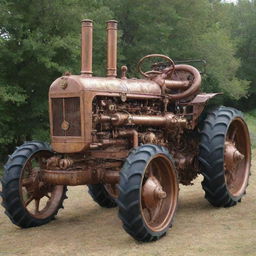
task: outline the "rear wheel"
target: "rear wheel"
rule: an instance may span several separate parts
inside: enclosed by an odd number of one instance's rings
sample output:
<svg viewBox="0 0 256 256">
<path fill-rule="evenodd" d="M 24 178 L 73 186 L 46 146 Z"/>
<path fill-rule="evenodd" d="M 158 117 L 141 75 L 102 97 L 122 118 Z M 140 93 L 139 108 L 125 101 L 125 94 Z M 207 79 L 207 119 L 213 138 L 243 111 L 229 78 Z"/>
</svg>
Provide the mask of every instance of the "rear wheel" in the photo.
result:
<svg viewBox="0 0 256 256">
<path fill-rule="evenodd" d="M 202 172 L 204 179 L 202 183 L 206 198 L 212 205 L 220 207 L 220 206 L 229 207 L 234 205 L 240 201 L 245 192 L 248 182 L 250 171 L 251 155 L 249 131 L 240 111 L 233 108 L 221 107 L 208 114 L 203 127 L 201 134 L 199 160 L 201 164 Z"/>
<path fill-rule="evenodd" d="M 91 196 L 95 202 L 99 204 L 101 207 L 110 208 L 116 207 L 117 203 L 116 205 L 117 192 L 116 185 L 112 185 L 108 184 L 107 185 L 99 184 L 91 184 L 89 185 L 88 186 L 88 191 Z"/>
<path fill-rule="evenodd" d="M 5 167 L 2 183 L 2 189 L 3 205 L 6 210 L 5 212 L 14 224 L 24 228 L 42 225 L 47 223 L 52 220 L 57 213 L 59 209 L 63 207 L 62 203 L 66 197 L 66 186 L 57 185 L 57 186 L 44 183 L 41 179 L 40 170 L 46 166 L 46 159 L 52 156 L 53 154 L 47 144 L 38 142 L 29 142 L 17 148 L 17 149 L 10 157 Z"/>
<path fill-rule="evenodd" d="M 137 240 L 146 242 L 158 239 L 164 235 L 170 227 L 177 207 L 178 191 L 178 183 L 176 171 L 172 158 L 167 149 L 163 147 L 155 145 L 144 145 L 131 152 L 123 166 L 120 177 L 119 194 L 118 202 L 119 210 L 119 216 L 123 223 L 123 227 L 131 236 Z"/>
</svg>

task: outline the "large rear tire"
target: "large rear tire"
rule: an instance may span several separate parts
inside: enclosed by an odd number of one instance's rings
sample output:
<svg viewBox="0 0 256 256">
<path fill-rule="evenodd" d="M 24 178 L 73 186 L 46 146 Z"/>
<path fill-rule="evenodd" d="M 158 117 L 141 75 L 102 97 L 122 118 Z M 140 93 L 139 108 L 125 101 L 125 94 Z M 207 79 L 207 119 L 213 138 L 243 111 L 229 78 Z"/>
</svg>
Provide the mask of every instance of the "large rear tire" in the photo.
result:
<svg viewBox="0 0 256 256">
<path fill-rule="evenodd" d="M 201 166 L 201 171 L 204 177 L 202 184 L 202 186 L 205 192 L 205 197 L 213 206 L 220 207 L 228 207 L 233 206 L 238 202 L 240 202 L 245 192 L 248 182 L 250 172 L 251 158 L 250 139 L 248 129 L 241 112 L 233 108 L 224 107 L 222 106 L 209 113 L 203 125 L 203 128 L 201 132 L 199 159 Z"/>
<path fill-rule="evenodd" d="M 132 151 L 126 160 L 121 171 L 120 178 L 118 205 L 119 207 L 119 216 L 123 224 L 124 230 L 135 239 L 139 241 L 147 242 L 156 240 L 165 235 L 167 231 L 170 227 L 177 207 L 178 191 L 178 181 L 173 159 L 166 148 L 155 145 L 143 145 Z"/>
<path fill-rule="evenodd" d="M 45 184 L 40 177 L 40 170 L 45 167 L 47 158 L 51 157 L 53 153 L 47 143 L 36 142 L 28 142 L 17 148 L 15 152 L 10 157 L 4 168 L 4 175 L 2 181 L 2 191 L 3 205 L 5 209 L 5 212 L 10 219 L 14 224 L 23 228 L 38 226 L 45 224 L 52 220 L 58 212 L 60 208 L 63 208 L 63 202 L 66 197 L 66 186 Z"/>
</svg>

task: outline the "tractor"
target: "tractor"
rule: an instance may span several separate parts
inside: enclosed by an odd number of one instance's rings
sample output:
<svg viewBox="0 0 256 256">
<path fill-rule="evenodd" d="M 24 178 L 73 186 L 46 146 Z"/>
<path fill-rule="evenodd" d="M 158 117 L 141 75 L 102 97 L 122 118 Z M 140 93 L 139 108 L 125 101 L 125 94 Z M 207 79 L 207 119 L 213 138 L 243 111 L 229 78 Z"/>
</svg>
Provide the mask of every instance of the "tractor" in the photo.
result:
<svg viewBox="0 0 256 256">
<path fill-rule="evenodd" d="M 89 193 L 94 201 L 102 207 L 118 207 L 118 215 L 125 231 L 138 241 L 149 242 L 163 237 L 172 225 L 178 202 L 179 184 L 190 185 L 199 174 L 203 175 L 202 187 L 205 192 L 205 197 L 214 207 L 230 207 L 236 205 L 245 194 L 250 173 L 251 152 L 249 131 L 241 112 L 231 107 L 219 106 L 206 111 L 207 102 L 220 93 L 202 93 L 200 87 L 202 78 L 199 69 L 187 64 L 176 64 L 170 57 L 160 54 L 151 54 L 141 58 L 137 65 L 138 71 L 143 78 L 127 78 L 127 65 L 120 68 L 120 78 L 117 78 L 117 21 L 111 20 L 106 24 L 107 45 L 106 77 L 94 77 L 92 72 L 93 40 L 93 21 L 87 19 L 82 21 L 81 44 L 81 75 L 66 73 L 52 83 L 49 90 L 49 112 L 51 145 L 36 141 L 26 142 L 17 148 L 6 163 L 2 184 L 2 198 L 6 214 L 15 225 L 24 228 L 39 226 L 48 223 L 56 216 L 66 197 L 67 186 L 87 185 Z"/>
</svg>

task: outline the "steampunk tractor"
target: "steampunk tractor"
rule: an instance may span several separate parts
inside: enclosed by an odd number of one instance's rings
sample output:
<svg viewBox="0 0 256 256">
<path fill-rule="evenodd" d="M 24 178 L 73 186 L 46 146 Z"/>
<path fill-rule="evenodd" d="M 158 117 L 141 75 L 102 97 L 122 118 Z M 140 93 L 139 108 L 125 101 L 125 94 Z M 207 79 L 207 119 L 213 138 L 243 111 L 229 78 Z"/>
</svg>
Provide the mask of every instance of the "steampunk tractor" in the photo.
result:
<svg viewBox="0 0 256 256">
<path fill-rule="evenodd" d="M 3 205 L 7 214 L 13 223 L 23 228 L 38 226 L 47 223 L 52 220 L 63 205 L 63 201 L 66 197 L 67 186 L 86 185 L 92 198 L 102 207 L 119 207 L 119 216 L 126 232 L 138 241 L 150 241 L 158 239 L 164 235 L 171 226 L 177 206 L 179 183 L 189 186 L 199 173 L 204 177 L 202 184 L 206 199 L 215 207 L 231 207 L 241 201 L 248 184 L 251 157 L 249 132 L 241 113 L 236 109 L 222 106 L 205 113 L 204 109 L 208 100 L 218 94 L 200 92 L 201 74 L 195 67 L 184 64 L 176 65 L 173 60 L 164 55 L 154 54 L 143 57 L 138 64 L 138 70 L 144 79 L 126 78 L 127 66 L 121 66 L 121 78 L 117 78 L 117 22 L 112 20 L 107 22 L 107 77 L 92 77 L 92 60 L 93 24 L 91 20 L 82 20 L 82 64 L 81 75 L 65 74 L 53 82 L 49 91 L 49 109 L 51 140 L 51 147 L 41 142 L 28 142 L 17 148 L 6 163 L 2 186 Z"/>
</svg>

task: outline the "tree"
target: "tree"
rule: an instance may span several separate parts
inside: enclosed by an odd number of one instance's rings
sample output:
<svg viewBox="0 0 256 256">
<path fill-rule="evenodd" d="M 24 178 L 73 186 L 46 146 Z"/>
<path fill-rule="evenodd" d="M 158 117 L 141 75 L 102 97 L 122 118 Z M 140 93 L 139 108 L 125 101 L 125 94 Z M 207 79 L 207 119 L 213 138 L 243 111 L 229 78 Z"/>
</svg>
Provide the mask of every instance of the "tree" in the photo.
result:
<svg viewBox="0 0 256 256">
<path fill-rule="evenodd" d="M 255 29 L 256 14 L 255 1 L 240 0 L 237 5 L 231 4 L 225 4 L 218 0 L 174 0 L 170 1 L 160 0 L 156 1 L 150 0 L 61 0 L 54 1 L 49 0 L 1 0 L 0 5 L 0 124 L 0 150 L 2 154 L 13 150 L 13 146 L 21 143 L 25 140 L 35 139 L 44 140 L 48 138 L 48 105 L 47 96 L 50 83 L 66 71 L 79 74 L 80 68 L 80 21 L 85 18 L 90 18 L 94 20 L 94 36 L 93 69 L 94 75 L 104 76 L 106 59 L 105 20 L 114 19 L 119 21 L 118 65 L 127 64 L 129 69 L 128 76 L 138 76 L 135 63 L 144 55 L 152 53 L 159 53 L 167 55 L 175 60 L 194 59 L 205 59 L 207 63 L 207 74 L 204 78 L 203 90 L 214 92 L 223 91 L 229 101 L 237 100 L 251 93 L 256 95 L 254 70 L 256 66 L 255 46 L 256 36 Z M 256 106 L 254 100 L 250 106 Z"/>
<path fill-rule="evenodd" d="M 231 31 L 233 40 L 237 42 L 238 47 L 236 55 L 241 61 L 241 64 L 239 68 L 237 73 L 239 78 L 244 79 L 251 81 L 249 85 L 249 99 L 242 101 L 242 102 L 247 111 L 250 109 L 256 108 L 255 95 L 256 97 L 256 79 L 255 75 L 256 65 L 256 12 L 256 2 L 253 0 L 252 1 L 246 0 L 240 0 L 237 4 L 233 10 L 232 15 L 232 21 L 231 25 L 232 27 Z"/>
<path fill-rule="evenodd" d="M 225 13 L 226 5 L 218 1 L 211 1 L 211 3 L 205 0 L 182 1 L 178 0 L 169 1 L 159 0 L 158 1 L 148 0 L 137 1 L 133 0 L 128 1 L 122 0 L 113 0 L 104 2 L 113 8 L 116 18 L 120 21 L 120 26 L 123 32 L 121 43 L 125 57 L 124 60 L 127 64 L 133 76 L 136 75 L 136 66 L 133 64 L 144 55 L 154 52 L 164 54 L 169 56 L 175 60 L 194 59 L 205 59 L 207 62 L 207 75 L 204 80 L 203 87 L 205 91 L 224 92 L 227 98 L 236 100 L 246 95 L 248 88 L 248 81 L 236 77 L 236 73 L 240 65 L 239 59 L 235 58 L 236 52 L 236 44 L 231 40 L 230 31 L 225 27 L 220 25 L 221 22 L 227 23 Z"/>
<path fill-rule="evenodd" d="M 24 140 L 29 140 L 33 138 L 47 137 L 48 132 L 48 112 L 47 95 L 49 86 L 53 80 L 66 70 L 74 71 L 78 69 L 80 57 L 79 34 L 79 28 L 80 16 L 76 14 L 79 7 L 75 1 L 49 1 L 51 0 L 38 1 L 34 0 L 30 1 L 26 0 L 22 1 L 1 1 L 0 25 L 0 61 L 1 65 L 0 76 L 0 102 L 1 116 L 0 121 L 1 125 L 0 134 L 1 153 L 5 152 L 9 150 L 6 146 L 12 147 L 15 144 L 19 144 Z"/>
</svg>

